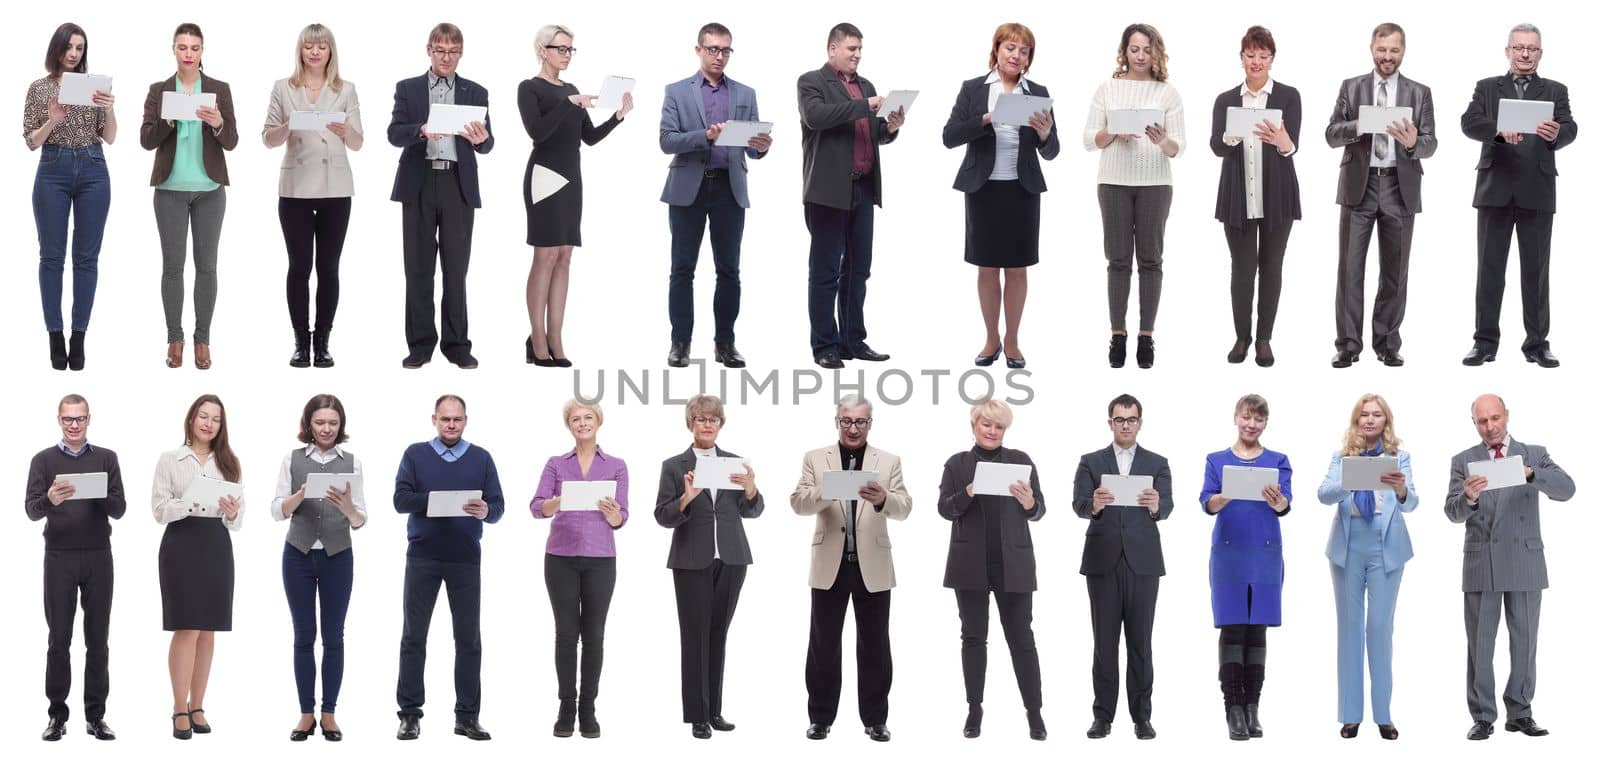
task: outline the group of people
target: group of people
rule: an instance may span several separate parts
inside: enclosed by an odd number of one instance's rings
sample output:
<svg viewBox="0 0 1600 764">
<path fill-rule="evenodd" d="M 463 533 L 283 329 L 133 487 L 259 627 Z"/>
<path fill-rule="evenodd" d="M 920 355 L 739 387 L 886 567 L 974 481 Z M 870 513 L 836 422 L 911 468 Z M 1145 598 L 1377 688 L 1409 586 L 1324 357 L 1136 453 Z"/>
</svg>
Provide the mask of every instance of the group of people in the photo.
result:
<svg viewBox="0 0 1600 764">
<path fill-rule="evenodd" d="M 828 738 L 840 708 L 843 618 L 853 603 L 857 629 L 858 711 L 868 738 L 888 742 L 888 698 L 894 672 L 889 635 L 891 592 L 896 583 L 888 521 L 906 519 L 913 507 L 898 457 L 870 443 L 873 404 L 853 395 L 835 406 L 837 441 L 807 453 L 789 504 L 797 515 L 817 518 L 810 554 L 811 626 L 805 669 L 809 740 Z M 1548 585 L 1539 520 L 1540 495 L 1562 502 L 1574 495 L 1574 483 L 1542 447 L 1510 439 L 1505 401 L 1485 394 L 1470 409 L 1480 441 L 1453 457 L 1445 514 L 1466 527 L 1462 581 L 1467 615 L 1470 739 L 1489 737 L 1497 716 L 1492 659 L 1502 608 L 1509 624 L 1512 670 L 1505 692 L 1508 731 L 1544 735 L 1531 712 L 1540 594 Z M 481 723 L 481 547 L 484 525 L 502 519 L 506 504 L 493 456 L 464 437 L 468 421 L 464 399 L 447 393 L 433 404 L 434 437 L 406 448 L 395 476 L 394 509 L 408 519 L 397 698 L 401 741 L 420 736 L 429 627 L 441 585 L 448 595 L 454 644 L 454 734 L 489 740 Z M 1029 527 L 1046 512 L 1038 469 L 1028 454 L 1004 445 L 1014 412 L 1002 401 L 984 400 L 969 411 L 973 445 L 945 461 L 936 507 L 952 525 L 943 585 L 955 591 L 968 712 L 962 734 L 982 734 L 990 598 L 995 601 L 1033 740 L 1046 739 L 1039 658 L 1031 627 L 1037 565 Z M 1122 394 L 1108 404 L 1109 446 L 1081 456 L 1074 479 L 1071 506 L 1088 524 L 1082 556 L 1094 637 L 1092 739 L 1109 735 L 1119 695 L 1119 642 L 1127 645 L 1127 707 L 1138 739 L 1152 739 L 1152 636 L 1163 561 L 1159 524 L 1175 504 L 1169 462 L 1138 442 L 1144 412 L 1138 399 Z M 702 394 L 688 400 L 683 416 L 692 444 L 662 462 L 653 517 L 672 533 L 668 554 L 679 621 L 682 719 L 697 739 L 735 729 L 724 715 L 723 677 L 732 620 L 753 554 L 742 525 L 766 509 L 751 463 L 720 445 L 727 414 L 720 398 Z M 1363 657 L 1371 672 L 1371 711 L 1382 738 L 1400 735 L 1390 712 L 1395 602 L 1412 547 L 1404 516 L 1420 503 L 1388 402 L 1369 393 L 1358 400 L 1316 497 L 1335 508 L 1327 548 L 1337 608 L 1340 735 L 1355 738 L 1363 720 Z M 301 409 L 298 444 L 280 465 L 270 516 L 288 523 L 281 574 L 293 625 L 293 667 L 301 712 L 289 739 L 343 739 L 335 714 L 344 668 L 344 624 L 353 588 L 353 534 L 369 523 L 361 463 L 349 450 L 345 408 L 336 396 L 317 394 Z M 223 401 L 204 394 L 185 413 L 183 445 L 159 456 L 151 489 L 152 512 L 164 529 L 159 557 L 163 627 L 171 633 L 172 734 L 181 740 L 212 731 L 203 707 L 219 631 L 232 629 L 234 566 L 231 535 L 243 525 L 242 464 L 231 447 Z M 1235 406 L 1236 441 L 1206 458 L 1199 506 L 1215 519 L 1209 565 L 1213 621 L 1219 632 L 1219 680 L 1230 739 L 1260 738 L 1268 627 L 1282 624 L 1284 560 L 1280 518 L 1292 511 L 1291 461 L 1261 442 L 1270 418 L 1267 400 L 1247 394 Z M 83 396 L 67 395 L 57 407 L 61 441 L 35 455 L 27 479 L 26 515 L 45 522 L 45 608 L 50 640 L 45 682 L 51 720 L 42 737 L 57 741 L 65 732 L 73 624 L 81 597 L 86 648 L 84 711 L 90 736 L 113 739 L 105 720 L 109 620 L 113 580 L 109 524 L 127 509 L 117 454 L 89 441 L 90 409 Z M 599 737 L 596 711 L 607 615 L 617 579 L 615 534 L 630 518 L 626 462 L 598 446 L 604 414 L 599 404 L 572 400 L 561 411 L 574 447 L 547 460 L 529 508 L 534 518 L 551 520 L 543 571 L 554 618 L 558 708 L 553 735 Z M 1481 466 L 1510 458 L 1523 465 L 1522 480 L 1493 486 Z M 1352 459 L 1383 459 L 1376 484 L 1344 479 Z M 315 645 L 320 630 L 323 648 L 319 705 Z M 1240 482 L 1239 472 L 1256 473 L 1260 483 Z"/>
<path fill-rule="evenodd" d="M 428 36 L 429 71 L 397 83 L 388 140 L 402 150 L 391 197 L 403 206 L 406 368 L 420 368 L 437 350 L 461 368 L 477 367 L 468 330 L 466 284 L 475 212 L 481 205 L 476 157 L 494 148 L 486 89 L 456 73 L 465 46 L 461 29 L 443 22 Z M 1376 227 L 1380 280 L 1371 316 L 1371 347 L 1384 365 L 1399 366 L 1413 223 L 1421 207 L 1421 163 L 1437 150 L 1432 91 L 1400 73 L 1407 39 L 1399 24 L 1383 23 L 1371 33 L 1372 70 L 1342 82 L 1325 134 L 1329 146 L 1342 149 L 1337 197 L 1341 207 L 1334 368 L 1358 362 L 1363 348 L 1365 262 Z M 826 64 L 797 80 L 805 223 L 810 235 L 807 298 L 813 361 L 823 368 L 890 358 L 867 344 L 864 303 L 872 263 L 874 210 L 884 202 L 881 146 L 895 141 L 906 117 L 858 73 L 864 34 L 845 22 L 828 32 Z M 1480 81 L 1460 122 L 1465 136 L 1482 144 L 1473 203 L 1478 211 L 1476 327 L 1467 366 L 1495 360 L 1511 235 L 1520 241 L 1525 359 L 1547 368 L 1560 365 L 1549 347 L 1549 255 L 1556 185 L 1555 152 L 1577 137 L 1565 86 L 1538 74 L 1543 48 L 1538 27 L 1520 23 L 1505 44 L 1508 73 Z M 984 339 L 976 365 L 1026 366 L 1019 339 L 1029 267 L 1039 261 L 1041 164 L 1061 151 L 1052 109 L 1035 112 L 1022 124 L 995 123 L 994 108 L 1004 94 L 1049 98 L 1046 86 L 1027 78 L 1037 46 L 1030 28 L 1009 22 L 994 30 L 986 73 L 963 83 L 942 135 L 946 148 L 966 147 L 953 187 L 965 194 L 965 260 L 977 266 Z M 731 146 L 720 139 L 729 122 L 760 122 L 756 91 L 725 74 L 734 50 L 729 28 L 710 22 L 696 34 L 697 72 L 665 87 L 658 144 L 672 158 L 661 200 L 668 205 L 670 366 L 688 365 L 694 324 L 693 278 L 708 224 L 715 270 L 714 358 L 730 368 L 745 366 L 733 332 L 740 309 L 740 247 L 749 195 L 748 160 L 763 158 L 773 145 L 770 131 Z M 1173 194 L 1170 162 L 1187 146 L 1182 99 L 1170 82 L 1165 42 L 1154 26 L 1132 23 L 1120 35 L 1113 74 L 1094 93 L 1083 135 L 1084 148 L 1101 153 L 1097 178 L 1107 264 L 1111 367 L 1126 365 L 1133 275 L 1138 274 L 1139 327 L 1134 353 L 1140 368 L 1154 365 L 1154 326 L 1161 293 L 1165 228 Z M 333 32 L 313 23 L 298 35 L 292 76 L 274 83 L 261 136 L 268 147 L 285 146 L 278 211 L 288 254 L 286 293 L 294 342 L 290 366 L 333 366 L 329 340 L 339 295 L 338 263 L 349 224 L 353 185 L 348 154 L 365 143 L 356 88 L 341 76 Z M 176 74 L 149 87 L 140 128 L 140 145 L 156 153 L 151 182 L 163 257 L 161 289 L 168 334 L 167 365 L 181 367 L 189 338 L 196 368 L 211 367 L 210 325 L 217 298 L 217 259 L 228 181 L 226 155 L 239 141 L 228 83 L 202 74 L 203 32 L 187 22 L 173 32 Z M 1277 48 L 1270 30 L 1253 25 L 1240 40 L 1243 83 L 1216 96 L 1208 145 L 1222 161 L 1216 206 L 1232 260 L 1231 295 L 1235 340 L 1226 360 L 1269 366 L 1288 238 L 1302 211 L 1295 165 L 1302 123 L 1300 92 L 1270 76 Z M 30 85 L 24 117 L 25 140 L 42 153 L 33 196 L 40 246 L 40 287 L 53 367 L 81 369 L 109 198 L 103 146 L 118 135 L 113 94 L 96 90 L 89 105 L 60 103 L 62 74 L 88 72 L 87 34 L 69 22 L 51 36 L 45 76 Z M 573 250 L 580 245 L 583 192 L 579 147 L 608 137 L 634 108 L 631 91 L 598 126 L 589 115 L 599 100 L 561 78 L 577 51 L 572 30 L 550 24 L 533 36 L 539 73 L 518 85 L 518 110 L 533 146 L 523 181 L 529 246 L 527 363 L 569 367 L 563 333 Z M 1529 134 L 1498 129 L 1502 99 L 1551 101 L 1553 114 Z M 483 107 L 485 116 L 452 135 L 428 130 L 434 104 Z M 190 120 L 163 114 L 164 93 L 214 95 Z M 1359 113 L 1366 107 L 1409 107 L 1411 115 L 1373 133 L 1360 127 Z M 74 219 L 71 327 L 61 314 L 69 213 Z M 183 273 L 192 234 L 194 331 L 185 333 Z M 1271 110 L 1243 136 L 1230 133 L 1228 115 L 1235 108 Z M 1130 110 L 1159 112 L 1138 132 L 1114 132 L 1112 115 Z M 290 124 L 302 112 L 344 115 L 314 130 Z M 444 272 L 438 324 L 433 296 L 435 270 Z"/>
</svg>

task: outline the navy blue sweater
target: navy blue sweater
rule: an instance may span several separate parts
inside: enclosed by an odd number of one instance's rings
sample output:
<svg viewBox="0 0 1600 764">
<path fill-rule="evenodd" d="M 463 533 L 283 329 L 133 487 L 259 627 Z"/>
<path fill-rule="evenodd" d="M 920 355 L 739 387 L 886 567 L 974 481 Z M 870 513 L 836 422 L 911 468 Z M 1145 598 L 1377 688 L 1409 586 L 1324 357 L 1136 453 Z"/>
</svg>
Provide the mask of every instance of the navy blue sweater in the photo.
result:
<svg viewBox="0 0 1600 764">
<path fill-rule="evenodd" d="M 397 473 L 393 503 L 397 512 L 409 515 L 407 530 L 409 543 L 407 556 L 446 562 L 480 563 L 483 522 L 496 523 L 505 512 L 504 498 L 494 461 L 487 450 L 472 444 L 457 462 L 447 462 L 436 453 L 429 442 L 410 445 L 402 456 Z M 490 510 L 484 522 L 470 517 L 427 517 L 429 491 L 480 490 Z"/>
</svg>

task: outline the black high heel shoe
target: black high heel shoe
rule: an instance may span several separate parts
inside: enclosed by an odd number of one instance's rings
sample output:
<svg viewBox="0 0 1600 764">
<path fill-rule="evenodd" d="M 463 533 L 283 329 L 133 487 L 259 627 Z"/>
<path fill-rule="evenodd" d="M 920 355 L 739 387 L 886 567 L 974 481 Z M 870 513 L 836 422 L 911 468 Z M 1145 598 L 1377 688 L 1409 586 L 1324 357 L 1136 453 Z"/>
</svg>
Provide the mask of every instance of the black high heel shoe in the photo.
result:
<svg viewBox="0 0 1600 764">
<path fill-rule="evenodd" d="M 998 345 L 993 353 L 987 355 L 979 354 L 974 359 L 974 365 L 981 367 L 987 367 L 992 365 L 997 362 L 1001 355 L 1001 350 Z"/>
<path fill-rule="evenodd" d="M 49 342 L 51 365 L 54 370 L 66 370 L 68 366 L 68 352 L 65 334 L 59 331 L 49 331 Z"/>
<path fill-rule="evenodd" d="M 173 737 L 180 740 L 187 740 L 191 739 L 193 735 L 192 718 L 190 718 L 190 727 L 181 729 L 176 724 L 176 720 L 181 717 L 185 718 L 189 718 L 188 712 L 179 712 L 172 714 L 171 719 L 173 723 L 172 730 Z"/>
<path fill-rule="evenodd" d="M 193 717 L 194 714 L 206 712 L 203 708 L 191 708 L 188 712 L 190 719 L 191 728 L 195 734 L 208 734 L 213 731 L 211 726 L 207 723 L 200 723 L 195 721 Z"/>
<path fill-rule="evenodd" d="M 309 728 L 303 729 L 292 729 L 288 740 L 292 742 L 302 742 L 307 740 L 316 732 L 317 724 L 314 719 Z"/>
<path fill-rule="evenodd" d="M 67 360 L 69 369 L 75 371 L 82 370 L 85 365 L 85 332 L 79 331 L 72 331 L 68 340 L 68 351 Z"/>
<path fill-rule="evenodd" d="M 962 730 L 963 737 L 971 739 L 979 737 L 981 733 L 981 726 L 983 715 L 983 710 L 981 704 L 977 703 L 969 703 L 969 712 Z"/>
<path fill-rule="evenodd" d="M 540 358 L 536 353 L 533 346 L 530 335 L 525 342 L 525 361 L 527 363 L 542 367 L 554 367 L 558 366 L 553 357 L 549 358 Z"/>
<path fill-rule="evenodd" d="M 563 368 L 569 368 L 573 365 L 571 361 L 564 357 L 560 357 L 555 355 L 553 350 L 551 350 L 551 356 L 550 360 L 553 366 Z"/>
</svg>

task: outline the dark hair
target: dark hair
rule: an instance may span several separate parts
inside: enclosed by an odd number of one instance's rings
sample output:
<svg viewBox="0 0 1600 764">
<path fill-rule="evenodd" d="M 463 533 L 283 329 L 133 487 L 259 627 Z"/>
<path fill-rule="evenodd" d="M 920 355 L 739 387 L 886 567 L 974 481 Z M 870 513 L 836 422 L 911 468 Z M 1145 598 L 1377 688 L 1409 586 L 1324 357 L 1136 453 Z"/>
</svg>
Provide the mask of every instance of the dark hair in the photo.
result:
<svg viewBox="0 0 1600 764">
<path fill-rule="evenodd" d="M 1391 22 L 1385 22 L 1377 26 L 1373 31 L 1372 38 L 1375 42 L 1378 38 L 1395 34 L 1399 34 L 1401 38 L 1401 44 L 1404 45 L 1406 40 L 1404 29 L 1398 24 Z"/>
<path fill-rule="evenodd" d="M 240 462 L 229 445 L 225 408 L 220 398 L 212 394 L 204 394 L 197 398 L 190 406 L 184 421 L 184 445 L 190 445 L 192 441 L 193 424 L 201 407 L 208 403 L 216 405 L 223 415 L 215 436 L 211 443 L 211 452 L 224 479 L 231 482 L 238 482 L 242 475 Z"/>
<path fill-rule="evenodd" d="M 1136 409 L 1136 416 L 1142 417 L 1142 405 L 1138 399 L 1129 394 L 1121 394 L 1112 400 L 1108 406 L 1108 417 L 1113 417 L 1115 408 L 1120 407 L 1126 408 L 1130 407 Z"/>
<path fill-rule="evenodd" d="M 73 36 L 83 37 L 84 43 L 84 53 L 80 58 L 76 68 L 72 71 L 79 73 L 87 73 L 87 36 L 83 29 L 76 24 L 69 22 L 60 25 L 55 31 L 48 45 L 45 64 L 46 69 L 51 77 L 58 78 L 65 71 L 62 67 L 61 62 L 69 46 Z"/>
<path fill-rule="evenodd" d="M 1128 74 L 1127 50 L 1133 34 L 1142 34 L 1146 36 L 1151 48 L 1151 78 L 1158 82 L 1165 82 L 1168 77 L 1167 65 L 1168 59 L 1163 38 L 1153 26 L 1141 23 L 1127 25 L 1122 34 L 1116 56 L 1117 67 L 1112 76 L 1118 78 Z"/>
<path fill-rule="evenodd" d="M 731 31 L 725 25 L 715 22 L 711 22 L 702 26 L 697 35 L 696 42 L 697 46 L 701 44 L 707 35 L 727 36 L 731 41 L 732 37 Z"/>
<path fill-rule="evenodd" d="M 436 399 L 435 406 L 435 413 L 444 402 L 453 401 L 460 405 L 465 413 L 466 405 L 464 399 L 457 395 L 448 393 L 440 396 Z"/>
<path fill-rule="evenodd" d="M 1257 25 L 1249 28 L 1241 39 L 1240 55 L 1250 48 L 1257 48 L 1266 50 L 1275 57 L 1276 48 L 1272 33 L 1265 27 Z"/>
<path fill-rule="evenodd" d="M 860 30 L 855 26 L 849 23 L 840 23 L 831 28 L 828 38 L 828 44 L 831 45 L 842 41 L 849 38 L 865 39 Z"/>
<path fill-rule="evenodd" d="M 1248 394 L 1241 397 L 1236 404 L 1235 413 L 1237 415 L 1242 412 L 1258 415 L 1263 418 L 1269 418 L 1269 410 L 1267 401 L 1262 396 L 1255 394 Z"/>
<path fill-rule="evenodd" d="M 438 40 L 453 44 L 464 44 L 464 36 L 459 27 L 448 22 L 440 22 L 430 32 L 427 44 L 431 45 Z"/>
<path fill-rule="evenodd" d="M 342 403 L 336 396 L 329 394 L 320 394 L 314 396 L 306 403 L 302 413 L 298 440 L 303 443 L 310 444 L 315 443 L 315 437 L 312 431 L 311 424 L 312 417 L 316 411 L 324 409 L 331 409 L 335 411 L 339 418 L 338 432 L 334 440 L 335 445 L 348 441 L 348 435 L 346 431 L 346 415 Z"/>
<path fill-rule="evenodd" d="M 191 22 L 179 23 L 173 34 L 174 43 L 177 36 L 188 35 L 193 36 L 200 39 L 204 44 L 204 35 L 199 25 Z M 196 67 L 203 72 L 203 59 Z"/>
</svg>

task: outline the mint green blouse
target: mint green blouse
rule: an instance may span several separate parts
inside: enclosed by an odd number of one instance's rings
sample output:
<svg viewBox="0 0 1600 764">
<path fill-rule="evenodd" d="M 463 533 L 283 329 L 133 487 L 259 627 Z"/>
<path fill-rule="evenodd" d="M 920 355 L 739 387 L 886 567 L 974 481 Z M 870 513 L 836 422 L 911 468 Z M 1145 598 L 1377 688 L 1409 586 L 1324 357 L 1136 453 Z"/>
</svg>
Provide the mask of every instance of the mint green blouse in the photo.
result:
<svg viewBox="0 0 1600 764">
<path fill-rule="evenodd" d="M 156 187 L 162 190 L 184 192 L 208 192 L 221 186 L 208 177 L 204 167 L 203 156 L 203 130 L 210 129 L 206 124 L 198 120 L 177 120 L 176 148 L 171 172 L 165 181 Z M 193 89 L 184 90 L 181 81 L 176 81 L 178 91 L 190 94 L 200 92 L 202 79 L 198 76 Z"/>
</svg>

